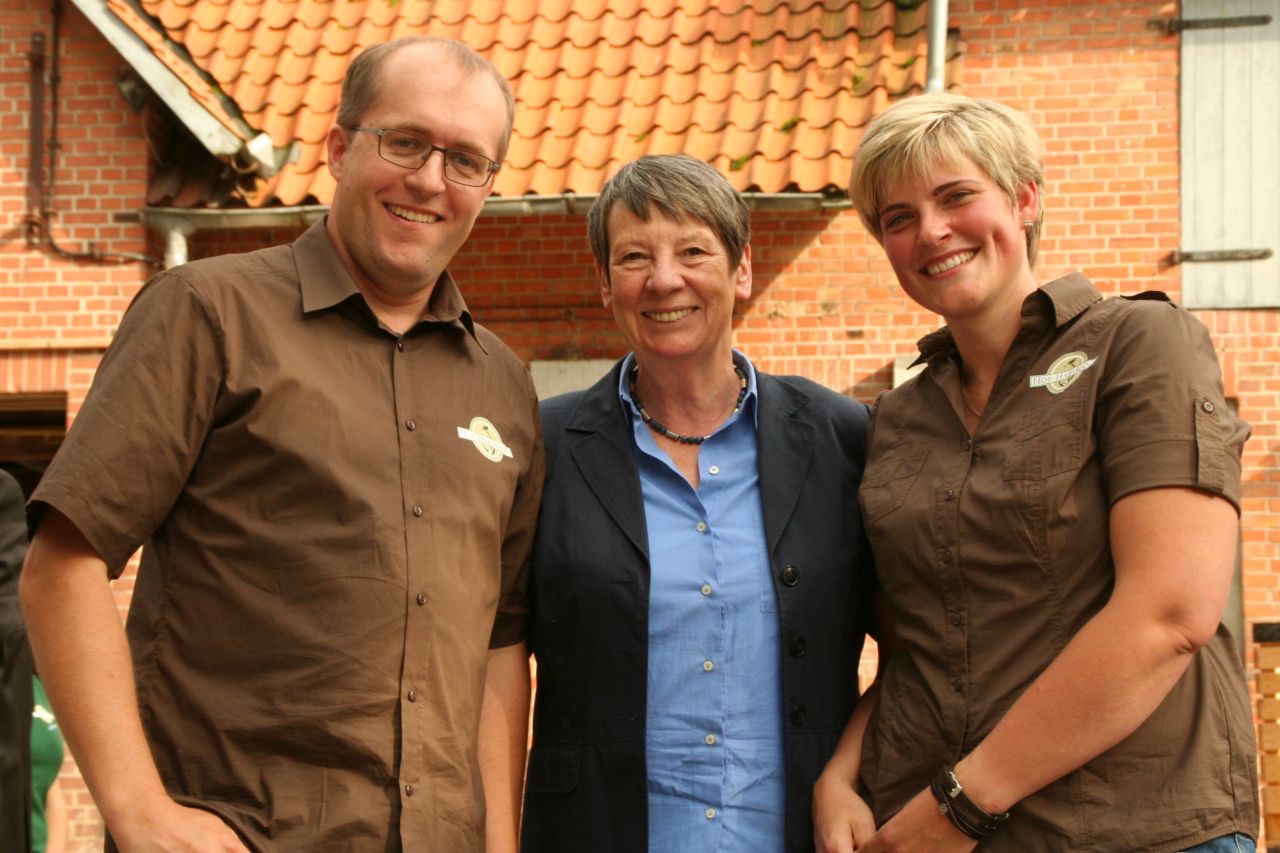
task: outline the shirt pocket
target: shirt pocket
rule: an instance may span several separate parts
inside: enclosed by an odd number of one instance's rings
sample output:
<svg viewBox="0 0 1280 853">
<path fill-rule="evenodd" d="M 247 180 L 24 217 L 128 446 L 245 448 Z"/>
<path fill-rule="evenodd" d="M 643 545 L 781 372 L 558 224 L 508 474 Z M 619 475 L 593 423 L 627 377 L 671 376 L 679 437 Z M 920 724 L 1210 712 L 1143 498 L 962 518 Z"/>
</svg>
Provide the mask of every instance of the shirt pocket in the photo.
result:
<svg viewBox="0 0 1280 853">
<path fill-rule="evenodd" d="M 1084 463 L 1090 436 L 1082 421 L 1081 406 L 1085 398 L 1081 395 L 1028 413 L 1013 433 L 1001 470 L 1007 514 L 1004 524 L 1011 541 L 1020 541 L 1043 567 L 1050 566 L 1051 556 L 1061 544 L 1051 545 L 1050 527 L 1061 527 L 1061 507 L 1069 501 Z"/>
<path fill-rule="evenodd" d="M 1048 405 L 1032 407 L 1015 429 L 1003 467 L 1002 478 L 1006 481 L 1032 480 L 1041 481 L 1062 473 L 1079 469 L 1083 464 L 1087 436 L 1083 421 L 1083 407 L 1086 401 L 1085 386 L 1082 382 L 1077 389 L 1062 397 L 1052 398 Z"/>
<path fill-rule="evenodd" d="M 864 472 L 859 494 L 863 517 L 866 523 L 871 523 L 899 509 L 905 502 L 928 458 L 932 444 L 922 441 L 900 443 L 878 453 L 873 446 L 869 456 L 869 462 Z"/>
</svg>

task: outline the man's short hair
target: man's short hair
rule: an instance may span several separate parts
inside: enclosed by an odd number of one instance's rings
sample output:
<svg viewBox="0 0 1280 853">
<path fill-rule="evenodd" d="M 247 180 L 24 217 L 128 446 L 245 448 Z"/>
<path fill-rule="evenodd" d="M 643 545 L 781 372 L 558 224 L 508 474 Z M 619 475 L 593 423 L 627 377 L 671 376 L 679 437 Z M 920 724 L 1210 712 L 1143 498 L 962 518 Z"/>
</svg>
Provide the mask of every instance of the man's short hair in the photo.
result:
<svg viewBox="0 0 1280 853">
<path fill-rule="evenodd" d="M 956 164 L 965 157 L 982 169 L 1016 206 L 1018 193 L 1029 181 L 1038 185 L 1040 202 L 1033 227 L 1025 229 L 1029 263 L 1034 266 L 1043 219 L 1044 177 L 1042 143 L 1024 115 L 1000 103 L 949 93 L 915 95 L 896 103 L 869 123 L 856 150 L 850 188 L 851 200 L 865 226 L 878 242 L 884 240 L 878 214 L 892 186 L 903 180 L 926 175 L 941 164 Z"/>
<path fill-rule="evenodd" d="M 608 221 L 614 206 L 619 204 L 647 223 L 654 210 L 675 221 L 693 220 L 707 226 L 715 233 L 727 252 L 730 270 L 739 263 L 750 240 L 750 211 L 743 198 L 720 172 L 707 163 L 687 155 L 646 155 L 626 164 L 609 180 L 588 212 L 588 232 L 593 256 L 608 278 L 609 246 Z"/>
<path fill-rule="evenodd" d="M 340 104 L 335 122 L 341 127 L 350 129 L 360 125 L 365 114 L 377 100 L 379 94 L 380 70 L 389 56 L 403 48 L 416 45 L 437 45 L 461 69 L 471 74 L 482 73 L 489 75 L 500 88 L 506 108 L 505 125 L 495 160 L 500 163 L 505 157 L 509 144 L 514 119 L 515 99 L 510 84 L 492 63 L 462 42 L 444 37 L 419 35 L 402 37 L 369 47 L 356 56 L 348 66 L 342 85 Z"/>
</svg>

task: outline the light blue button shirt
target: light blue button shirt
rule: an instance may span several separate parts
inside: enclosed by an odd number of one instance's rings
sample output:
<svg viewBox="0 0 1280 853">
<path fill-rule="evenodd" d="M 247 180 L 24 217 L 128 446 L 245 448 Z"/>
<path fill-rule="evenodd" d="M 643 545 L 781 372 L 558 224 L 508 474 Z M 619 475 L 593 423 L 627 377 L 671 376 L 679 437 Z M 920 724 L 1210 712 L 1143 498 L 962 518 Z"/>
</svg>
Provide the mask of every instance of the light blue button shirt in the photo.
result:
<svg viewBox="0 0 1280 853">
<path fill-rule="evenodd" d="M 699 447 L 699 485 L 696 492 L 659 444 L 670 441 L 651 432 L 631 402 L 627 379 L 634 356 L 624 363 L 619 392 L 632 419 L 647 526 L 650 557 L 647 742 L 649 850 L 653 853 L 771 853 L 784 849 L 785 779 L 779 618 L 767 551 L 758 474 L 756 424 L 757 389 L 754 370 L 745 356 L 735 351 L 734 358 L 747 372 L 749 393 L 740 410 Z"/>
</svg>

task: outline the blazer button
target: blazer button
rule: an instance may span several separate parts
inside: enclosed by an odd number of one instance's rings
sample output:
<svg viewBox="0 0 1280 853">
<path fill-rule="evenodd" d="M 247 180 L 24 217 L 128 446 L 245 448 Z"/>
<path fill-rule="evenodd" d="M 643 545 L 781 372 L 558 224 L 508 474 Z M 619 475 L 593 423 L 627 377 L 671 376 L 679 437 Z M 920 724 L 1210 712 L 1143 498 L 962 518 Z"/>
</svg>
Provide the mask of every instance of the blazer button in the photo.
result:
<svg viewBox="0 0 1280 853">
<path fill-rule="evenodd" d="M 798 658 L 804 656 L 807 651 L 807 642 L 803 636 L 796 636 L 791 641 L 789 647 L 789 651 L 792 657 Z"/>
<path fill-rule="evenodd" d="M 796 704 L 792 709 L 790 713 L 790 722 L 795 726 L 800 726 L 804 723 L 806 712 L 805 706 L 801 704 Z"/>
<path fill-rule="evenodd" d="M 781 575 L 781 580 L 784 585 L 788 587 L 794 587 L 798 582 L 799 576 L 798 569 L 794 565 L 788 564 L 783 569 Z"/>
</svg>

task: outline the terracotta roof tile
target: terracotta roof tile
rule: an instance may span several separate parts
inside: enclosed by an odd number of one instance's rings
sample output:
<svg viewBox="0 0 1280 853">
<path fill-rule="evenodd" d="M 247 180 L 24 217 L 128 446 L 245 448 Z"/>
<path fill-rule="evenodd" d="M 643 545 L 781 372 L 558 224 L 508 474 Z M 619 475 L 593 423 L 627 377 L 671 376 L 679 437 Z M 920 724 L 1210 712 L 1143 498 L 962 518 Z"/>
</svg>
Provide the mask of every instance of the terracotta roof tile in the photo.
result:
<svg viewBox="0 0 1280 853">
<path fill-rule="evenodd" d="M 498 195 L 594 193 L 619 165 L 641 154 L 686 152 L 714 163 L 743 191 L 817 191 L 844 185 L 859 130 L 890 98 L 924 87 L 927 4 L 905 11 L 886 0 L 773 0 L 243 0 L 103 0 L 189 86 L 196 98 L 243 138 L 265 130 L 279 149 L 297 143 L 297 160 L 244 194 L 244 204 L 329 202 L 334 186 L 324 165 L 324 138 L 336 110 L 340 81 L 347 63 L 363 47 L 405 34 L 428 33 L 462 39 L 484 54 L 512 81 L 519 105 L 508 157 L 494 187 Z M 947 75 L 959 73 L 954 55 Z"/>
</svg>

